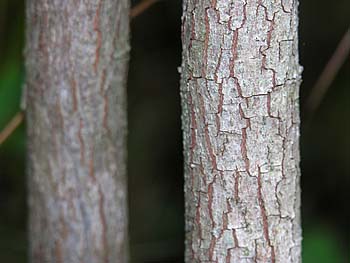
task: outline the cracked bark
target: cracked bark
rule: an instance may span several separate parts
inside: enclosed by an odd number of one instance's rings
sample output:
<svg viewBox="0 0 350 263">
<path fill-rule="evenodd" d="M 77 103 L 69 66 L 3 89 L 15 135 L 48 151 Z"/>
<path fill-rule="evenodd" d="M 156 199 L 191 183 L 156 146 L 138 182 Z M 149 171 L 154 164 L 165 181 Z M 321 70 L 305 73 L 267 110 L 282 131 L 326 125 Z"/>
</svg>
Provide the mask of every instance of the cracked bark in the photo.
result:
<svg viewBox="0 0 350 263">
<path fill-rule="evenodd" d="M 299 104 L 298 100 L 301 77 L 298 55 L 298 37 L 297 33 L 298 21 L 297 0 L 255 1 L 229 0 L 185 0 L 183 4 L 182 30 L 183 58 L 181 73 L 182 118 L 184 139 L 185 177 L 186 262 L 282 262 L 300 262 L 301 243 L 299 171 Z"/>
<path fill-rule="evenodd" d="M 26 85 L 28 152 L 29 231 L 30 247 L 29 255 L 32 262 L 64 262 L 71 263 L 127 262 L 127 231 L 126 154 L 125 144 L 126 134 L 126 94 L 125 89 L 129 48 L 129 0 L 48 1 L 44 0 L 27 0 L 27 30 L 26 63 L 27 78 Z"/>
</svg>

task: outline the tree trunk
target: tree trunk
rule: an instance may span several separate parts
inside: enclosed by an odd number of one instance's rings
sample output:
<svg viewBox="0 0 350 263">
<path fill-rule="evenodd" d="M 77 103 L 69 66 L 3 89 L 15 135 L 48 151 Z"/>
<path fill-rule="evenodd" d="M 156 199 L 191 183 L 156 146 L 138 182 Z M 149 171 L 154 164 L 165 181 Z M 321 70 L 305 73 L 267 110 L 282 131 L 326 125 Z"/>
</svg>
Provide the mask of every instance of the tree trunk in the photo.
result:
<svg viewBox="0 0 350 263">
<path fill-rule="evenodd" d="M 129 0 L 101 0 L 67 1 L 27 0 L 27 45 L 26 50 L 27 92 L 28 173 L 29 209 L 30 258 L 32 262 L 65 262 L 69 263 L 82 262 L 127 262 L 127 225 L 126 158 L 126 94 L 125 89 L 129 47 Z"/>
<path fill-rule="evenodd" d="M 185 258 L 186 262 L 279 262 L 283 263 L 300 262 L 301 243 L 299 169 L 299 108 L 298 99 L 301 71 L 298 60 L 298 32 L 297 0 L 266 1 L 216 0 L 211 1 L 185 0 L 183 8 L 182 30 L 183 56 L 181 89 L 183 113 L 182 117 L 184 138 L 185 172 L 186 247 Z"/>
</svg>

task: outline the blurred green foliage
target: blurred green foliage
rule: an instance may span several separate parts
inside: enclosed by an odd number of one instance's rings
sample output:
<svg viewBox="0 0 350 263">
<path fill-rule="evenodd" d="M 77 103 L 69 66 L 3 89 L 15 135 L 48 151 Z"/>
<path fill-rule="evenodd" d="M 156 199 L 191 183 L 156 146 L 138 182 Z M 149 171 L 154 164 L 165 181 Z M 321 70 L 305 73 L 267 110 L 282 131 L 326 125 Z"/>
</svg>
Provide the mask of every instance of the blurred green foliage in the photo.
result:
<svg viewBox="0 0 350 263">
<path fill-rule="evenodd" d="M 132 55 L 128 85 L 129 123 L 129 194 L 131 251 L 134 262 L 181 262 L 183 247 L 183 221 L 182 162 L 180 108 L 178 89 L 179 77 L 176 69 L 181 63 L 180 27 L 181 5 L 180 1 L 162 1 L 132 22 Z M 303 122 L 301 143 L 302 153 L 302 165 L 303 262 L 308 263 L 336 263 L 349 262 L 349 207 L 348 203 L 350 142 L 349 135 L 350 95 L 349 91 L 350 83 L 349 79 L 350 65 L 349 59 L 339 72 L 338 76 L 313 119 Z M 23 124 L 0 148 L 0 262 L 26 262 L 27 239 L 26 234 L 25 133 Z M 325 0 L 300 1 L 300 56 L 304 71 L 303 83 L 301 91 L 301 106 L 305 100 L 322 69 L 348 26 L 349 1 L 341 0 L 331 3 Z M 19 109 L 21 91 L 24 80 L 23 60 L 24 32 L 24 0 L 0 0 L 0 130 L 10 120 Z"/>
<path fill-rule="evenodd" d="M 303 263 L 311 263 L 315 262 L 320 263 L 343 263 L 345 259 L 345 256 L 338 238 L 327 226 L 311 226 L 310 228 L 306 228 L 303 234 Z"/>
</svg>

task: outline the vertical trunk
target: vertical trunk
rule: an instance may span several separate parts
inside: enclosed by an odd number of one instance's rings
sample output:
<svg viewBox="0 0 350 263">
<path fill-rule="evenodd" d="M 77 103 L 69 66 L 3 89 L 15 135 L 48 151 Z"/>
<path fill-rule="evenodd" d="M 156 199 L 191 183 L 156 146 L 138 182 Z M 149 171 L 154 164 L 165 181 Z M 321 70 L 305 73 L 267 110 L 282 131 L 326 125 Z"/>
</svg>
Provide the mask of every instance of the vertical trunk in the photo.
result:
<svg viewBox="0 0 350 263">
<path fill-rule="evenodd" d="M 27 0 L 27 37 L 26 58 L 27 80 L 27 108 L 29 207 L 30 258 L 32 262 L 65 262 L 69 263 L 82 262 L 127 262 L 127 221 L 125 149 L 126 123 L 126 103 L 125 90 L 129 45 L 129 5 L 128 0 L 101 0 L 67 1 Z"/>
<path fill-rule="evenodd" d="M 298 143 L 299 131 L 299 114 L 298 98 L 301 70 L 298 61 L 297 10 L 298 0 L 269 1 L 265 0 L 246 1 L 240 0 L 215 0 L 211 1 L 185 0 L 183 14 L 183 57 L 181 91 L 182 98 L 185 165 L 186 253 L 186 262 L 300 262 L 301 230 L 300 226 L 299 151 Z"/>
</svg>

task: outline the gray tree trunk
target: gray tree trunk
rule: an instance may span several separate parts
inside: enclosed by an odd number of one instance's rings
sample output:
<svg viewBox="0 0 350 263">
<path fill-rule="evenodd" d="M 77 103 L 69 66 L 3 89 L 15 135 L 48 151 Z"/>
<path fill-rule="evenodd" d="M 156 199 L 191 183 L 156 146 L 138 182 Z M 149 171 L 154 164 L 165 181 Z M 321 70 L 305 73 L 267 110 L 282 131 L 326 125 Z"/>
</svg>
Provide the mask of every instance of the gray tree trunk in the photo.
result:
<svg viewBox="0 0 350 263">
<path fill-rule="evenodd" d="M 127 225 L 126 158 L 125 142 L 126 130 L 126 94 L 125 89 L 129 47 L 129 0 L 101 0 L 69 1 L 27 0 L 27 44 L 26 48 L 27 92 L 28 173 L 30 256 L 31 262 L 64 262 L 68 263 L 83 262 L 127 262 Z"/>
<path fill-rule="evenodd" d="M 301 246 L 299 170 L 299 107 L 298 100 L 301 71 L 298 60 L 298 0 L 281 0 L 277 1 L 263 0 L 250 1 L 234 0 L 185 0 L 183 7 L 182 29 L 183 55 L 181 90 L 183 113 L 182 117 L 184 140 L 185 172 L 186 247 L 185 256 L 186 262 L 279 262 L 283 263 L 300 262 Z"/>
</svg>

